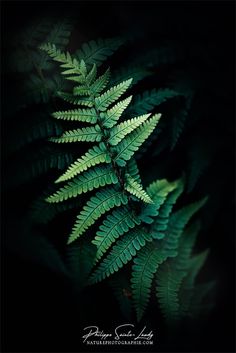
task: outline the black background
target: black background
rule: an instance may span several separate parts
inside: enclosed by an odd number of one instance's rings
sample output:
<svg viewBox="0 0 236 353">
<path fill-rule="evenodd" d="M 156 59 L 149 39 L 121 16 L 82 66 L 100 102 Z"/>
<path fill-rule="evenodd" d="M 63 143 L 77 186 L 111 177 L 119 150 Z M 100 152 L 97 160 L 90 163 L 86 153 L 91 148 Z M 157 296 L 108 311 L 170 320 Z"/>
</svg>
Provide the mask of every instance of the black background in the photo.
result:
<svg viewBox="0 0 236 353">
<path fill-rule="evenodd" d="M 234 140 L 231 135 L 234 130 L 234 108 L 233 104 L 234 80 L 234 2 L 228 2 L 155 2 L 76 2 L 18 2 L 2 2 L 2 42 L 4 47 L 11 33 L 14 33 L 32 18 L 49 14 L 78 13 L 80 24 L 73 34 L 71 48 L 77 48 L 77 37 L 79 42 L 100 37 L 112 37 L 135 28 L 144 33 L 151 43 L 161 34 L 166 39 L 177 39 L 185 43 L 195 42 L 202 43 L 219 43 L 219 53 L 212 65 L 223 70 L 218 78 L 216 69 L 211 76 L 206 76 L 206 86 L 210 80 L 222 90 L 226 87 L 230 94 L 229 100 L 231 116 L 216 116 L 217 133 L 224 147 L 218 157 L 218 164 L 212 171 L 210 177 L 216 176 L 224 180 L 220 187 L 225 188 L 220 211 L 214 221 L 207 239 L 202 243 L 212 248 L 211 263 L 211 270 L 217 273 L 221 283 L 216 306 L 209 320 L 195 329 L 194 334 L 189 335 L 181 333 L 175 342 L 168 341 L 165 332 L 156 346 L 151 349 L 155 351 L 209 351 L 213 352 L 234 351 L 234 319 L 235 313 L 234 298 L 235 294 L 234 287 L 235 268 L 234 255 L 234 209 L 232 205 L 232 199 L 234 195 Z M 72 296 L 69 283 L 45 269 L 19 257 L 5 249 L 3 240 L 2 283 L 2 351 L 31 352 L 63 352 L 82 351 L 86 348 L 80 344 L 81 328 L 88 323 L 95 322 L 104 328 L 109 328 L 115 323 L 121 321 L 115 300 L 110 296 L 106 300 L 109 308 L 115 309 L 107 311 L 103 306 L 104 286 L 98 287 L 95 300 L 90 290 L 84 292 L 80 300 L 91 309 L 86 315 L 77 311 L 74 306 L 75 300 Z M 14 199 L 4 195 L 2 206 L 3 236 L 8 232 L 6 225 L 14 221 L 11 205 Z M 152 317 L 150 321 L 153 328 L 161 332 L 157 335 L 162 335 L 158 317 Z M 201 128 L 209 131 L 212 122 L 204 121 Z M 3 139 L 7 140 L 7 129 L 3 130 Z M 210 45 L 205 57 L 212 55 Z M 149 161 L 143 161 L 143 167 L 147 166 Z M 205 70 L 199 64 L 198 70 Z M 78 31 L 82 28 L 82 34 Z"/>
</svg>

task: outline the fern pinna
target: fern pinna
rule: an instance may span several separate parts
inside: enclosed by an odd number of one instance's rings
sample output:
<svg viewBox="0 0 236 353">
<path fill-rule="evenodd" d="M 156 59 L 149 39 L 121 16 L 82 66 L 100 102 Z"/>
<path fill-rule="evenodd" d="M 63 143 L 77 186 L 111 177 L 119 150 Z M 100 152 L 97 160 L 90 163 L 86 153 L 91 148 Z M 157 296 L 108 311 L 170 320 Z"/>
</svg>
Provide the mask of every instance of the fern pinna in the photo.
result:
<svg viewBox="0 0 236 353">
<path fill-rule="evenodd" d="M 121 270 L 128 262 L 133 261 L 131 277 L 131 296 L 126 300 L 132 300 L 137 316 L 137 320 L 141 319 L 147 307 L 156 278 L 156 296 L 164 316 L 170 323 L 189 315 L 194 304 L 195 293 L 194 280 L 200 267 L 198 262 L 191 258 L 191 252 L 199 226 L 192 226 L 184 230 L 192 217 L 205 203 L 206 199 L 191 204 L 177 211 L 173 210 L 176 203 L 184 188 L 184 182 L 182 178 L 173 182 L 164 179 L 153 181 L 145 191 L 134 156 L 155 129 L 162 115 L 148 113 L 132 117 L 126 120 L 119 121 L 126 110 L 132 103 L 132 96 L 122 97 L 133 83 L 131 77 L 113 86 L 109 85 L 110 79 L 110 69 L 98 76 L 97 63 L 74 57 L 68 52 L 64 53 L 53 44 L 48 43 L 41 46 L 54 60 L 60 63 L 63 77 L 75 83 L 72 93 L 64 92 L 57 93 L 62 99 L 75 106 L 65 111 L 57 111 L 52 114 L 55 119 L 71 121 L 89 124 L 64 132 L 61 136 L 49 138 L 51 142 L 60 144 L 86 142 L 94 144 L 86 153 L 73 162 L 55 182 L 64 185 L 45 199 L 50 203 L 59 203 L 72 198 L 77 198 L 83 193 L 93 193 L 80 211 L 68 239 L 68 244 L 77 243 L 73 257 L 80 254 L 79 238 L 85 233 L 103 216 L 103 218 L 93 239 L 87 241 L 97 249 L 93 261 L 93 268 L 86 283 L 91 284 L 98 282 Z M 199 260 L 203 265 L 204 257 Z"/>
</svg>

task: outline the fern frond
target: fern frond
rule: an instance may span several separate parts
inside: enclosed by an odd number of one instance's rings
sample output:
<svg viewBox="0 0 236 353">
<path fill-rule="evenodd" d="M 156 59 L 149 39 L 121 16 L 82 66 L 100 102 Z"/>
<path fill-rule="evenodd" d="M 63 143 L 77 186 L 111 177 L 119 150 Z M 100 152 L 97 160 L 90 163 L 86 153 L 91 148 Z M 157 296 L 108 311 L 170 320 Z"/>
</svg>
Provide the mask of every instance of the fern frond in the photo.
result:
<svg viewBox="0 0 236 353">
<path fill-rule="evenodd" d="M 89 41 L 88 43 L 84 43 L 81 48 L 81 49 L 76 52 L 75 55 L 79 60 L 83 60 L 89 65 L 91 65 L 96 64 L 98 67 L 110 56 L 123 44 L 123 42 L 121 38 L 111 38 L 113 39 L 107 38 L 109 39 L 101 39 Z"/>
<path fill-rule="evenodd" d="M 139 216 L 140 219 L 144 222 L 148 224 L 154 223 L 153 222 L 153 217 L 155 217 L 154 219 L 158 219 L 156 217 L 159 213 L 159 210 L 169 194 L 170 193 L 175 189 L 176 185 L 175 183 L 171 183 L 169 182 L 165 179 L 160 179 L 150 184 L 148 188 L 147 187 L 147 191 L 154 203 L 153 205 L 147 205 L 143 207 Z"/>
<path fill-rule="evenodd" d="M 97 146 L 95 146 L 87 151 L 84 156 L 81 157 L 74 162 L 67 170 L 63 175 L 59 177 L 56 181 L 57 182 L 65 181 L 74 177 L 75 176 L 91 167 L 101 163 L 109 163 L 111 162 L 111 158 L 108 154 L 104 144 L 102 143 L 101 143 Z"/>
<path fill-rule="evenodd" d="M 102 123 L 104 127 L 108 128 L 112 128 L 116 123 L 121 116 L 124 111 L 128 106 L 130 103 L 132 99 L 132 96 L 129 97 L 119 102 L 110 109 L 105 113 L 101 113 Z"/>
<path fill-rule="evenodd" d="M 113 146 L 117 145 L 126 135 L 130 133 L 134 130 L 144 122 L 146 121 L 151 114 L 146 114 L 141 116 L 133 118 L 134 119 L 127 120 L 112 128 L 110 132 L 110 136 L 108 140 L 109 143 Z"/>
<path fill-rule="evenodd" d="M 154 276 L 158 267 L 166 258 L 161 251 L 159 251 L 158 247 L 152 243 L 147 243 L 146 246 L 139 251 L 137 256 L 134 260 L 134 264 L 132 267 L 132 279 L 131 277 L 132 297 L 133 301 L 136 311 L 137 316 L 137 320 L 140 321 L 147 306 L 150 296 L 151 287 Z"/>
<path fill-rule="evenodd" d="M 44 194 L 35 200 L 32 205 L 30 211 L 30 218 L 34 223 L 39 224 L 47 224 L 59 214 L 66 211 L 73 209 L 75 209 L 80 206 L 80 202 L 77 200 L 70 200 L 69 202 L 65 203 L 55 204 L 51 204 L 45 201 L 45 198 L 48 197 L 48 193 Z"/>
<path fill-rule="evenodd" d="M 122 94 L 124 94 L 129 87 L 132 81 L 132 79 L 131 79 L 124 81 L 119 84 L 118 85 L 111 88 L 107 91 L 98 97 L 95 98 L 95 103 L 98 110 L 103 111 L 107 109 L 112 103 L 114 103 L 119 99 Z"/>
<path fill-rule="evenodd" d="M 119 166 L 123 166 L 127 164 L 126 163 L 133 155 L 139 148 L 142 144 L 149 136 L 155 128 L 159 120 L 161 115 L 160 114 L 156 114 L 142 125 L 122 140 L 116 147 L 116 151 L 117 153 L 114 159 L 114 160 Z"/>
<path fill-rule="evenodd" d="M 134 228 L 123 236 L 113 247 L 111 251 L 105 259 L 104 259 L 99 266 L 91 276 L 89 280 L 89 284 L 95 283 L 104 279 L 112 274 L 116 272 L 131 260 L 133 256 L 135 256 L 138 251 L 146 244 L 146 241 L 151 241 L 150 236 L 140 229 Z"/>
<path fill-rule="evenodd" d="M 175 204 L 182 193 L 184 189 L 184 184 L 182 179 L 180 179 L 175 182 L 171 183 L 169 183 L 169 187 L 165 196 L 164 194 L 164 199 L 159 208 L 159 212 L 158 217 L 155 218 L 151 228 L 153 238 L 156 239 L 161 239 L 165 236 L 165 232 L 167 228 L 169 221 L 169 217 Z M 154 196 L 152 199 L 158 203 L 158 206 L 160 203 L 159 199 L 160 195 L 156 194 L 156 200 Z M 151 184 L 150 190 L 149 188 L 148 190 L 151 195 L 154 190 L 155 184 Z"/>
<path fill-rule="evenodd" d="M 9 177 L 7 181 L 10 185 L 18 185 L 22 183 L 28 182 L 32 182 L 33 179 L 45 174 L 52 169 L 58 170 L 62 170 L 66 168 L 72 162 L 74 158 L 72 154 L 63 150 L 51 149 L 47 147 L 38 151 L 33 150 L 28 152 L 21 160 L 20 166 L 16 163 L 11 165 L 9 172 Z"/>
<path fill-rule="evenodd" d="M 96 261 L 98 261 L 108 249 L 109 249 L 113 242 L 130 229 L 135 227 L 135 225 L 139 225 L 141 222 L 131 211 L 128 207 L 123 207 L 113 211 L 111 215 L 108 215 L 106 219 L 103 222 L 96 234 L 96 238 L 91 242 L 97 246 Z"/>
<path fill-rule="evenodd" d="M 62 136 L 54 138 L 50 138 L 49 141 L 57 143 L 67 143 L 83 141 L 86 142 L 100 142 L 102 138 L 102 133 L 100 128 L 98 124 L 93 127 L 87 127 L 79 129 L 74 130 L 70 130 L 63 133 Z"/>
<path fill-rule="evenodd" d="M 97 68 L 96 64 L 93 64 L 93 66 L 89 73 L 88 74 L 86 78 L 87 83 L 89 86 L 95 81 L 97 74 Z"/>
<path fill-rule="evenodd" d="M 78 244 L 73 244 L 67 247 L 66 257 L 66 261 L 68 269 L 69 274 L 76 285 L 77 289 L 80 290 L 86 285 L 86 282 L 93 265 L 96 249 L 97 248 L 88 242 L 81 242 Z"/>
<path fill-rule="evenodd" d="M 138 168 L 137 164 L 134 158 L 132 158 L 132 159 L 128 161 L 127 166 L 126 166 L 128 174 L 130 174 L 133 179 L 139 183 L 141 183 L 141 179 Z"/>
<path fill-rule="evenodd" d="M 107 69 L 105 73 L 97 78 L 95 82 L 90 86 L 90 91 L 95 95 L 97 95 L 101 92 L 106 88 L 110 78 L 110 69 Z"/>
<path fill-rule="evenodd" d="M 81 212 L 77 217 L 77 220 L 73 228 L 73 230 L 69 238 L 68 243 L 69 244 L 78 238 L 82 234 L 99 218 L 105 213 L 116 206 L 124 205 L 128 203 L 127 197 L 124 193 L 113 188 L 108 188 L 103 190 L 96 193 L 87 203 L 84 207 Z"/>
<path fill-rule="evenodd" d="M 179 289 L 183 280 L 184 276 L 186 275 L 185 271 L 178 271 L 174 268 L 172 264 L 167 261 L 159 267 L 157 274 L 157 282 L 156 293 L 161 310 L 163 314 L 169 324 L 173 324 L 175 322 L 180 318 L 179 309 L 180 308 L 178 296 Z"/>
<path fill-rule="evenodd" d="M 86 97 L 82 99 L 82 98 L 77 97 L 72 94 L 64 92 L 59 92 L 61 91 L 57 92 L 58 96 L 67 102 L 68 102 L 75 105 L 80 105 L 88 107 L 93 107 L 93 102 L 90 98 L 86 98 Z"/>
<path fill-rule="evenodd" d="M 196 202 L 195 202 L 186 206 L 172 214 L 169 221 L 167 233 L 179 234 L 181 235 L 184 228 L 195 213 L 199 211 L 205 204 L 207 201 L 207 197 L 206 197 Z"/>
<path fill-rule="evenodd" d="M 180 306 L 181 314 L 182 316 L 191 315 L 191 303 L 194 293 L 194 291 L 195 281 L 198 274 L 205 262 L 207 258 L 209 251 L 210 250 L 206 250 L 201 253 L 197 255 L 196 255 L 191 259 L 190 260 L 188 264 L 188 270 L 185 278 L 184 279 L 180 289 Z"/>
<path fill-rule="evenodd" d="M 118 84 L 119 82 L 127 79 L 130 77 L 134 78 L 133 79 L 132 84 L 133 85 L 137 83 L 147 77 L 153 74 L 152 73 L 152 72 L 142 66 L 138 66 L 128 65 L 130 66 L 126 67 L 116 70 L 113 75 L 112 78 L 111 84 L 114 85 Z"/>
<path fill-rule="evenodd" d="M 81 70 L 80 63 L 74 58 L 72 58 L 69 52 L 64 53 L 59 49 L 56 48 L 55 44 L 47 43 L 44 44 L 42 44 L 39 48 L 47 53 L 52 59 L 61 63 L 61 67 L 67 68 L 70 69 L 63 72 L 61 73 L 64 74 L 74 74 L 81 75 Z"/>
<path fill-rule="evenodd" d="M 114 171 L 110 167 L 105 166 L 101 167 L 97 167 L 88 171 L 77 177 L 55 193 L 47 198 L 46 201 L 50 203 L 54 203 L 61 202 L 70 198 L 75 197 L 81 194 L 106 185 L 112 184 L 116 184 L 118 181 L 117 177 Z"/>
<path fill-rule="evenodd" d="M 82 86 L 75 86 L 73 90 L 73 95 L 78 96 L 89 96 L 90 94 L 90 89 L 85 86 L 81 85 Z"/>
<path fill-rule="evenodd" d="M 9 147 L 11 151 L 17 150 L 26 145 L 34 141 L 36 141 L 51 137 L 52 136 L 59 136 L 63 131 L 62 127 L 60 122 L 54 121 L 43 114 L 39 114 L 35 115 L 33 120 L 28 118 L 26 119 L 21 119 L 21 123 L 15 125 L 15 129 L 12 133 L 10 139 Z"/>
<path fill-rule="evenodd" d="M 150 91 L 145 91 L 145 92 L 141 94 L 136 96 L 134 99 L 132 106 L 131 105 L 128 110 L 129 116 L 131 113 L 131 116 L 144 114 L 153 110 L 153 108 L 163 103 L 169 99 L 180 95 L 179 93 L 173 90 L 167 89 L 162 89 L 158 90 L 154 89 Z"/>
<path fill-rule="evenodd" d="M 136 181 L 128 174 L 126 174 L 126 182 L 125 189 L 131 194 L 135 196 L 145 202 L 148 203 L 152 204 L 153 202 L 149 195 L 147 193 L 143 188 L 141 184 Z"/>
<path fill-rule="evenodd" d="M 75 121 L 79 121 L 94 124 L 97 122 L 97 117 L 95 109 L 91 108 L 93 109 L 79 109 L 64 111 L 58 111 L 53 113 L 52 116 L 57 119 L 68 120 Z"/>
<path fill-rule="evenodd" d="M 181 236 L 178 242 L 178 252 L 177 256 L 169 260 L 163 265 L 158 269 L 157 276 L 157 296 L 159 299 L 160 306 L 164 316 L 169 321 L 173 322 L 182 318 L 186 314 L 182 307 L 181 302 L 180 289 L 185 278 L 186 277 L 189 265 L 189 260 L 195 241 L 197 234 L 200 229 L 200 225 L 198 221 L 188 228 Z M 168 294 L 168 298 L 166 298 L 166 294 Z"/>
</svg>

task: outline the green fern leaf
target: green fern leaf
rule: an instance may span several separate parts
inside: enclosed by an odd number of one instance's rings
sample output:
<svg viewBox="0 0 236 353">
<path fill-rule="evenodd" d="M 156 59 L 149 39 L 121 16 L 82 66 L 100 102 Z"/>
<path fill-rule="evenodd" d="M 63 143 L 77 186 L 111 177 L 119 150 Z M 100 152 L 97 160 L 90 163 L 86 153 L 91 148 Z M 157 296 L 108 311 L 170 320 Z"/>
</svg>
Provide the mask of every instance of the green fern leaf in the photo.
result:
<svg viewBox="0 0 236 353">
<path fill-rule="evenodd" d="M 200 225 L 198 221 L 188 228 L 185 232 L 181 234 L 179 241 L 178 250 L 178 255 L 172 259 L 171 259 L 159 268 L 157 274 L 157 297 L 159 298 L 161 309 L 163 313 L 167 320 L 173 322 L 181 319 L 185 313 L 181 307 L 181 300 L 180 289 L 184 280 L 186 276 L 189 265 L 189 260 L 195 241 L 198 231 L 199 233 Z M 168 293 L 168 298 L 164 297 Z"/>
<path fill-rule="evenodd" d="M 141 183 L 141 179 L 138 168 L 137 164 L 134 158 L 132 158 L 132 159 L 128 161 L 127 166 L 127 171 L 130 176 L 136 181 L 139 183 Z"/>
<path fill-rule="evenodd" d="M 175 182 L 169 184 L 168 193 L 164 196 L 164 200 L 160 205 L 158 217 L 156 218 L 155 219 L 152 225 L 151 229 L 153 236 L 154 239 L 161 239 L 165 236 L 165 232 L 167 228 L 169 221 L 169 217 L 175 204 L 182 193 L 184 189 L 184 185 L 183 180 L 180 179 Z M 150 195 L 152 195 L 153 188 L 156 184 L 152 184 L 150 188 L 151 189 L 148 189 Z M 156 201 L 158 205 L 160 204 L 159 197 L 158 193 Z M 155 196 L 151 198 L 155 201 Z"/>
<path fill-rule="evenodd" d="M 116 70 L 112 76 L 112 80 L 111 84 L 114 85 L 118 84 L 119 82 L 127 79 L 130 77 L 134 78 L 133 79 L 132 84 L 133 85 L 147 77 L 151 75 L 153 73 L 142 66 L 138 66 L 128 65 L 130 66 L 126 67 Z"/>
<path fill-rule="evenodd" d="M 90 123 L 94 124 L 97 122 L 97 118 L 95 109 L 91 108 L 93 109 L 79 109 L 64 111 L 58 111 L 53 113 L 52 116 L 57 119 L 76 121 L 78 121 Z"/>
<path fill-rule="evenodd" d="M 111 251 L 91 276 L 89 280 L 89 284 L 95 283 L 104 279 L 112 274 L 116 272 L 131 260 L 133 256 L 135 256 L 138 251 L 147 243 L 145 242 L 151 240 L 150 236 L 140 229 L 134 228 L 129 232 L 124 235 L 121 239 L 117 241 L 116 245 L 114 245 Z"/>
<path fill-rule="evenodd" d="M 161 115 L 157 114 L 158 115 L 155 115 L 141 126 L 139 127 L 125 138 L 116 146 L 116 150 L 117 154 L 114 160 L 119 166 L 125 166 L 127 161 L 128 161 L 139 148 L 142 144 L 149 136 L 152 133 L 156 126 L 159 120 Z"/>
<path fill-rule="evenodd" d="M 61 63 L 61 67 L 70 69 L 63 72 L 61 73 L 63 74 L 74 74 L 81 75 L 81 68 L 79 62 L 74 58 L 72 58 L 69 52 L 65 53 L 61 51 L 62 50 L 56 48 L 55 44 L 45 43 L 40 46 L 40 49 L 46 52 L 49 56 L 53 58 L 53 60 L 57 61 Z"/>
<path fill-rule="evenodd" d="M 207 196 L 199 201 L 188 205 L 177 211 L 171 215 L 169 223 L 167 232 L 173 234 L 177 234 L 181 235 L 184 228 L 195 213 L 204 206 L 207 201 Z"/>
<path fill-rule="evenodd" d="M 150 184 L 148 188 L 147 187 L 147 191 L 151 198 L 154 203 L 153 205 L 146 205 L 142 209 L 140 214 L 139 217 L 142 221 L 148 224 L 150 224 L 159 220 L 162 208 L 162 206 L 166 201 L 168 197 L 169 194 L 177 187 L 177 183 L 175 182 L 170 183 L 165 179 L 160 179 Z M 153 225 L 151 228 L 152 232 L 153 230 Z M 154 222 L 153 217 L 155 217 L 155 221 Z M 154 238 L 154 234 L 153 232 L 153 236 Z"/>
<path fill-rule="evenodd" d="M 108 128 L 112 128 L 116 123 L 121 116 L 124 111 L 128 106 L 130 103 L 132 99 L 132 96 L 129 97 L 119 102 L 110 109 L 105 113 L 100 113 L 102 119 L 102 123 L 104 127 Z"/>
<path fill-rule="evenodd" d="M 172 264 L 167 261 L 159 267 L 157 274 L 157 282 L 156 293 L 161 310 L 163 314 L 169 324 L 173 324 L 175 322 L 180 318 L 179 309 L 180 308 L 178 296 L 179 289 L 183 280 L 184 276 L 186 275 L 185 271 L 178 271 L 174 268 Z"/>
<path fill-rule="evenodd" d="M 100 128 L 98 124 L 93 127 L 87 127 L 79 129 L 74 130 L 70 130 L 63 133 L 62 136 L 54 138 L 50 138 L 49 141 L 57 143 L 67 143 L 83 141 L 88 142 L 100 142 L 102 138 L 102 133 Z"/>
<path fill-rule="evenodd" d="M 96 234 L 96 238 L 91 242 L 97 246 L 96 261 L 100 260 L 104 253 L 109 249 L 113 242 L 125 233 L 131 228 L 133 228 L 142 222 L 132 213 L 130 209 L 126 207 L 123 207 L 113 211 L 111 215 L 108 215 L 106 219 L 103 222 Z"/>
<path fill-rule="evenodd" d="M 90 96 L 90 89 L 85 86 L 81 85 L 82 86 L 78 86 L 74 87 L 73 91 L 73 95 L 78 96 Z"/>
<path fill-rule="evenodd" d="M 82 99 L 77 97 L 72 94 L 64 92 L 59 92 L 61 91 L 57 92 L 58 96 L 67 102 L 68 102 L 75 105 L 80 105 L 88 107 L 93 107 L 94 103 L 93 102 L 90 98 L 84 98 Z"/>
<path fill-rule="evenodd" d="M 127 120 L 123 122 L 111 129 L 110 134 L 110 138 L 109 136 L 108 142 L 113 146 L 117 145 L 126 135 L 130 133 L 148 119 L 148 117 L 152 114 L 146 114 L 141 116 L 133 118 L 134 119 Z"/>
<path fill-rule="evenodd" d="M 205 262 L 207 258 L 209 251 L 210 250 L 207 250 L 195 256 L 189 261 L 188 266 L 188 271 L 185 278 L 184 279 L 180 289 L 180 308 L 181 314 L 182 316 L 191 315 L 191 302 L 193 298 L 194 293 L 195 281 L 198 274 Z"/>
<path fill-rule="evenodd" d="M 162 89 L 158 90 L 154 89 L 150 91 L 145 91 L 145 92 L 135 97 L 132 105 L 128 110 L 128 114 L 132 116 L 144 114 L 153 110 L 153 108 L 163 103 L 167 100 L 171 98 L 173 98 L 180 95 L 179 93 L 173 90 L 167 89 Z"/>
<path fill-rule="evenodd" d="M 107 109 L 111 104 L 117 101 L 122 94 L 126 92 L 132 81 L 132 79 L 130 79 L 125 81 L 124 81 L 119 84 L 118 85 L 111 88 L 107 91 L 98 97 L 95 98 L 95 100 L 96 106 L 98 110 L 103 111 Z"/>
<path fill-rule="evenodd" d="M 133 301 L 136 311 L 137 316 L 137 320 L 140 321 L 147 306 L 150 296 L 151 286 L 154 275 L 158 267 L 166 258 L 161 251 L 159 251 L 157 246 L 152 243 L 147 243 L 146 246 L 139 251 L 137 256 L 134 260 L 134 264 L 132 267 L 132 279 L 131 277 L 132 297 Z"/>
<path fill-rule="evenodd" d="M 106 88 L 110 78 L 110 69 L 107 69 L 105 73 L 97 78 L 97 80 L 90 86 L 90 90 L 94 95 L 98 95 L 101 92 Z"/>
<path fill-rule="evenodd" d="M 97 74 L 97 67 L 95 63 L 92 68 L 88 74 L 86 78 L 87 83 L 89 86 L 95 81 Z"/>
<path fill-rule="evenodd" d="M 136 181 L 128 174 L 126 174 L 126 182 L 125 189 L 131 194 L 135 196 L 143 201 L 147 203 L 153 203 L 152 199 L 150 197 L 147 193 L 143 188 L 141 184 Z"/>
<path fill-rule="evenodd" d="M 122 204 L 126 204 L 128 201 L 126 195 L 120 191 L 113 188 L 108 188 L 103 190 L 96 193 L 96 195 L 91 198 L 84 207 L 80 214 L 77 216 L 77 220 L 73 228 L 72 233 L 69 238 L 68 243 L 69 244 L 78 238 L 82 234 L 99 218 L 105 213 L 111 209 Z"/>
<path fill-rule="evenodd" d="M 83 59 L 87 64 L 91 66 L 91 65 L 95 64 L 99 67 L 107 58 L 108 57 L 114 53 L 114 51 L 118 49 L 123 43 L 123 41 L 119 38 L 113 38 L 111 39 L 101 39 L 89 41 L 89 42 L 82 45 L 81 49 L 76 52 L 75 55 L 79 60 Z"/>
<path fill-rule="evenodd" d="M 101 143 L 97 146 L 95 146 L 87 151 L 84 156 L 83 156 L 78 159 L 70 166 L 69 167 L 65 173 L 56 180 L 56 183 L 59 182 L 65 181 L 70 179 L 91 167 L 101 163 L 109 163 L 111 162 L 111 158 L 108 154 L 104 144 L 102 143 Z"/>
<path fill-rule="evenodd" d="M 46 201 L 50 203 L 54 203 L 61 202 L 69 198 L 76 197 L 81 194 L 106 185 L 112 184 L 116 184 L 118 181 L 117 177 L 114 171 L 110 167 L 105 166 L 101 167 L 98 167 L 90 170 L 77 177 L 55 193 L 47 198 Z"/>
</svg>

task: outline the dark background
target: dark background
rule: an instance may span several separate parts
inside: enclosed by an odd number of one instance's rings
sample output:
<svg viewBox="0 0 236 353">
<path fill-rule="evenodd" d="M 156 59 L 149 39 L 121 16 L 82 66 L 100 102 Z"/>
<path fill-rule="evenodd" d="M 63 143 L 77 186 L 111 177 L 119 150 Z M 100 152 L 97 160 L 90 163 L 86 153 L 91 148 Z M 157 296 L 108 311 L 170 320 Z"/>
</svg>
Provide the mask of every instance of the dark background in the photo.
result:
<svg viewBox="0 0 236 353">
<path fill-rule="evenodd" d="M 192 63 L 197 73 L 203 77 L 207 88 L 202 95 L 213 102 L 217 102 L 215 111 L 204 115 L 210 118 L 200 120 L 199 129 L 206 131 L 205 138 L 211 134 L 221 141 L 221 146 L 214 163 L 205 181 L 206 187 L 212 183 L 220 195 L 218 208 L 210 228 L 203 234 L 199 247 L 209 246 L 211 250 L 208 272 L 213 273 L 220 282 L 215 308 L 208 320 L 196 327 L 191 335 L 182 331 L 175 341 L 170 342 L 159 322 L 159 317 L 152 317 L 151 312 L 149 321 L 151 327 L 158 330 L 160 339 L 152 350 L 157 351 L 189 351 L 230 352 L 234 351 L 235 286 L 234 235 L 234 118 L 234 76 L 235 72 L 234 37 L 234 3 L 229 1 L 193 2 L 117 2 L 43 2 L 2 2 L 2 44 L 4 48 L 10 36 L 34 17 L 53 14 L 78 13 L 79 20 L 71 41 L 71 47 L 75 50 L 80 42 L 100 37 L 111 37 L 126 32 L 138 31 L 144 34 L 147 41 L 153 44 L 160 37 L 166 40 L 179 40 L 187 51 L 194 42 L 203 47 L 202 57 L 213 59 L 207 66 L 198 57 Z M 3 191 L 2 214 L 3 251 L 2 256 L 2 348 L 4 352 L 14 351 L 19 352 L 62 352 L 83 351 L 84 347 L 80 345 L 81 328 L 91 323 L 99 325 L 105 329 L 111 327 L 115 323 L 124 321 L 120 316 L 115 299 L 110 295 L 104 295 L 105 287 L 101 285 L 97 287 L 96 300 L 92 294 L 92 290 L 86 290 L 79 300 L 91 309 L 85 313 L 75 308 L 75 304 L 78 299 L 73 296 L 69 283 L 59 276 L 38 265 L 15 254 L 5 247 L 4 236 L 9 236 L 9 224 L 14 225 L 14 215 L 17 211 L 12 205 L 17 194 L 9 195 Z M 4 122 L 2 132 L 3 143 L 7 143 L 10 125 Z M 154 162 L 147 158 L 139 163 L 145 170 L 149 164 Z M 113 310 L 104 310 L 104 303 Z M 7 179 L 8 175 L 3 170 L 2 177 Z M 175 154 L 181 155 L 181 145 Z M 204 105 L 204 99 L 200 96 L 200 102 Z M 9 82 L 4 82 L 4 90 Z M 209 89 L 214 86 L 214 93 Z M 221 92 L 225 92 L 223 100 Z"/>
</svg>

